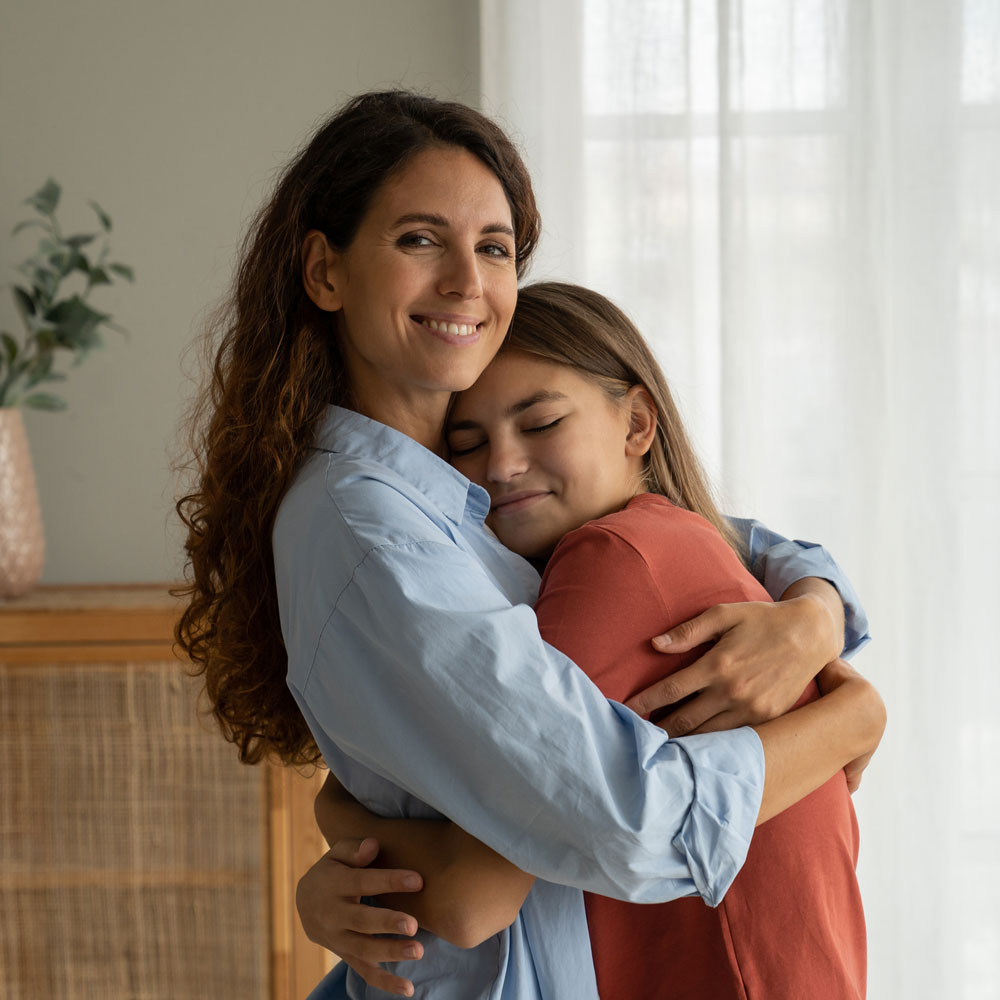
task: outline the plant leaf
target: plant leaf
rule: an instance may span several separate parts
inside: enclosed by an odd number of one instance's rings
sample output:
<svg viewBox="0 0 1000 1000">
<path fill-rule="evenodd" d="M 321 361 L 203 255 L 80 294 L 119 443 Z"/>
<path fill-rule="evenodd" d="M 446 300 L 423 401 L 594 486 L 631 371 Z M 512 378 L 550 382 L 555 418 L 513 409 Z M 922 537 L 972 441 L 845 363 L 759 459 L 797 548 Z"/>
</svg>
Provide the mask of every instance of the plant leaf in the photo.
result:
<svg viewBox="0 0 1000 1000">
<path fill-rule="evenodd" d="M 3 332 L 0 336 L 2 341 L 8 364 L 13 366 L 18 354 L 18 344 L 10 334 Z"/>
<path fill-rule="evenodd" d="M 65 410 L 67 405 L 63 399 L 50 393 L 38 392 L 40 393 L 33 393 L 23 398 L 22 403 L 23 406 L 43 410 L 54 411 Z"/>
<path fill-rule="evenodd" d="M 69 299 L 58 303 L 45 312 L 45 319 L 54 326 L 55 342 L 57 346 L 69 348 L 82 357 L 91 348 L 100 345 L 101 341 L 97 331 L 98 326 L 111 318 L 91 308 L 77 294 Z"/>
<path fill-rule="evenodd" d="M 110 232 L 112 228 L 112 220 L 96 201 L 92 200 L 88 202 L 97 215 L 101 225 L 105 232 Z"/>
<path fill-rule="evenodd" d="M 20 286 L 14 286 L 13 290 L 16 302 L 25 317 L 34 315 L 36 308 L 35 302 L 28 290 Z"/>
<path fill-rule="evenodd" d="M 74 248 L 77 249 L 90 243 L 96 238 L 96 234 L 78 234 L 65 238 L 65 243 Z"/>
<path fill-rule="evenodd" d="M 51 216 L 55 210 L 61 194 L 61 187 L 50 177 L 43 186 L 24 202 L 30 204 L 41 214 Z"/>
<path fill-rule="evenodd" d="M 112 263 L 108 266 L 110 270 L 124 278 L 130 282 L 134 282 L 134 272 L 132 268 L 121 263 Z"/>
<path fill-rule="evenodd" d="M 36 219 L 27 219 L 29 220 L 24 220 L 15 225 L 11 232 L 12 236 L 16 235 L 23 230 L 32 227 L 45 227 L 46 223 L 42 220 Z"/>
<path fill-rule="evenodd" d="M 111 284 L 112 280 L 105 269 L 99 266 L 95 266 L 90 269 L 89 274 L 89 281 L 91 285 L 100 285 Z"/>
</svg>

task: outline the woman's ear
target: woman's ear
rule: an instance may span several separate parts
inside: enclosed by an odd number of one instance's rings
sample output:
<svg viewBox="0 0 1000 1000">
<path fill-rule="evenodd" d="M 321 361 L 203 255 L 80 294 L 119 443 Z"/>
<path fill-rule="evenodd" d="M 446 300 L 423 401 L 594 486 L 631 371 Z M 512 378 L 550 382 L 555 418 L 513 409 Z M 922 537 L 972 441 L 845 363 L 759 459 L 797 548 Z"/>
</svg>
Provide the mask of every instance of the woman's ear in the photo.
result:
<svg viewBox="0 0 1000 1000">
<path fill-rule="evenodd" d="M 331 248 L 325 235 L 317 230 L 311 230 L 306 235 L 302 250 L 302 273 L 304 286 L 308 296 L 321 310 L 335 312 L 342 308 L 342 300 L 340 292 L 337 287 L 342 255 Z"/>
<path fill-rule="evenodd" d="M 657 408 L 647 389 L 641 385 L 635 385 L 629 389 L 623 400 L 629 419 L 629 429 L 626 441 L 626 457 L 640 457 L 645 455 L 651 447 L 657 431 Z"/>
</svg>

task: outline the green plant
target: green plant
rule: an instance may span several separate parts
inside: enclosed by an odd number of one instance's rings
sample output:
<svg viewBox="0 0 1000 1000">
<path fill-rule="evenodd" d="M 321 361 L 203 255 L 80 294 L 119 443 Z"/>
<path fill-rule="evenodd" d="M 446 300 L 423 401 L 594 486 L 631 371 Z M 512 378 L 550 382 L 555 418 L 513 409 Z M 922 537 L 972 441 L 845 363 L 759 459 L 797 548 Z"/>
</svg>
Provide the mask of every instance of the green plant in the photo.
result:
<svg viewBox="0 0 1000 1000">
<path fill-rule="evenodd" d="M 87 300 L 94 287 L 113 284 L 116 278 L 135 279 L 131 268 L 119 262 L 107 262 L 110 248 L 106 235 L 112 228 L 111 219 L 95 201 L 88 202 L 95 212 L 103 232 L 64 236 L 54 215 L 62 190 L 51 178 L 25 202 L 41 217 L 24 220 L 14 227 L 12 235 L 34 226 L 44 230 L 35 252 L 16 268 L 25 278 L 25 283 L 13 285 L 13 294 L 26 331 L 20 342 L 8 332 L 0 332 L 0 407 L 20 406 L 59 411 L 67 405 L 60 396 L 36 388 L 45 384 L 64 380 L 66 375 L 54 369 L 57 352 L 70 352 L 73 366 L 79 365 L 92 349 L 102 345 L 102 327 L 127 332 L 112 322 L 110 315 L 94 309 Z M 105 236 L 95 257 L 85 252 L 101 235 Z M 62 287 L 70 279 L 78 290 L 69 292 Z"/>
</svg>

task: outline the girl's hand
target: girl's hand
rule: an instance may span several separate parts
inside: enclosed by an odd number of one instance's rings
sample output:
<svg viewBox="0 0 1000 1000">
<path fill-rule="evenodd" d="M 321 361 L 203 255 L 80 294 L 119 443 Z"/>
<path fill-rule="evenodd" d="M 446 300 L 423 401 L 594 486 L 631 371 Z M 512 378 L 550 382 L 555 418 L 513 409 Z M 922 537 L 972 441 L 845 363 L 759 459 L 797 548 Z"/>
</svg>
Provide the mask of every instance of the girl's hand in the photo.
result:
<svg viewBox="0 0 1000 1000">
<path fill-rule="evenodd" d="M 419 942 L 396 938 L 374 937 L 383 934 L 413 936 L 419 928 L 416 919 L 405 913 L 362 904 L 361 897 L 400 892 L 417 892 L 423 887 L 423 880 L 416 872 L 392 869 L 367 868 L 378 854 L 378 842 L 372 838 L 339 841 L 302 876 L 297 886 L 296 905 L 307 938 L 338 955 L 371 987 L 402 996 L 413 996 L 412 982 L 381 969 L 378 963 L 420 959 L 424 949 Z"/>
<path fill-rule="evenodd" d="M 625 705 L 643 716 L 687 699 L 657 723 L 672 736 L 729 729 L 765 722 L 788 711 L 824 665 L 840 653 L 843 642 L 843 622 L 831 608 L 841 608 L 835 589 L 823 581 L 813 582 L 830 590 L 836 603 L 818 589 L 800 588 L 799 596 L 791 596 L 791 588 L 780 603 L 753 602 L 719 605 L 653 639 L 653 646 L 662 652 L 683 653 L 712 640 L 717 640 L 710 650 L 693 663 L 653 685 L 628 700 Z"/>
</svg>

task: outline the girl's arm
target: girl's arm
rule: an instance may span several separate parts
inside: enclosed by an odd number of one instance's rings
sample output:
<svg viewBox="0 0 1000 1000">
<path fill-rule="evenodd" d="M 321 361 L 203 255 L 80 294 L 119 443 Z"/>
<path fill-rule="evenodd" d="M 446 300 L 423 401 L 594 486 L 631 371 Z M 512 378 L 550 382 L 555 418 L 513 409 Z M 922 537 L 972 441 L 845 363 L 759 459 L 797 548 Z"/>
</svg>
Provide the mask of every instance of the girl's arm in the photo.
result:
<svg viewBox="0 0 1000 1000">
<path fill-rule="evenodd" d="M 327 839 L 375 837 L 380 850 L 380 863 L 419 870 L 424 878 L 424 890 L 413 894 L 381 896 L 386 905 L 408 912 L 426 929 L 461 947 L 472 947 L 513 923 L 534 879 L 449 821 L 383 819 L 357 803 L 331 775 L 316 800 L 316 818 Z M 826 782 L 834 773 L 877 748 L 885 726 L 885 708 L 875 688 L 841 659 L 828 664 L 818 677 L 825 696 L 782 717 L 755 727 L 765 754 L 764 790 L 757 819 L 758 827 Z M 332 868 L 322 860 L 303 879 L 311 888 L 306 900 L 300 890 L 299 913 L 311 927 L 326 920 L 326 937 L 312 937 L 331 948 L 348 929 L 330 927 L 331 902 L 353 895 L 353 870 L 343 865 Z M 403 958 L 406 942 L 397 942 L 394 957 Z M 682 740 L 703 740 L 715 737 L 697 736 Z"/>
<path fill-rule="evenodd" d="M 402 910 L 416 918 L 420 926 L 459 947 L 473 947 L 512 923 L 535 879 L 448 820 L 389 819 L 378 816 L 356 801 L 331 773 L 315 802 L 316 821 L 329 842 L 344 838 L 374 838 L 379 842 L 379 865 L 416 870 L 424 877 L 424 891 L 402 895 L 387 894 L 379 897 L 386 906 Z"/>
</svg>

